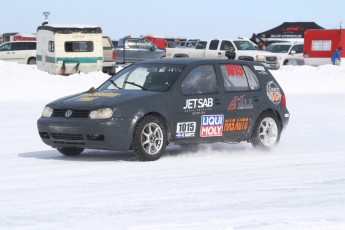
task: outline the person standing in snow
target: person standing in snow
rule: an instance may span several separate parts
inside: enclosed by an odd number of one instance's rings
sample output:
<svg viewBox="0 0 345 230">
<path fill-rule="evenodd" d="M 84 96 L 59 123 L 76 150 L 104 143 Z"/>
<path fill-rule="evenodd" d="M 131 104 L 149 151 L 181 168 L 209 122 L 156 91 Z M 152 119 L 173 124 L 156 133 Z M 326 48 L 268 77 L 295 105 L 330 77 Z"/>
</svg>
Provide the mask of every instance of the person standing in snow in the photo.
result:
<svg viewBox="0 0 345 230">
<path fill-rule="evenodd" d="M 333 65 L 339 65 L 339 64 L 341 60 L 340 58 L 341 56 L 342 47 L 339 47 L 339 48 L 335 50 L 333 54 L 332 53 L 331 61 Z"/>
</svg>

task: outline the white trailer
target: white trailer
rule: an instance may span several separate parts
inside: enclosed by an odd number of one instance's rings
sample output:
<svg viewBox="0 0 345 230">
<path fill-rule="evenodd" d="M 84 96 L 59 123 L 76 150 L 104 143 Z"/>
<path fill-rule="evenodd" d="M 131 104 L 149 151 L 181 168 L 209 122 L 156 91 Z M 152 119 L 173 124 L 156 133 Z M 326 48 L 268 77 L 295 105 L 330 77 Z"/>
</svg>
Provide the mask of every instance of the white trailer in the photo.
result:
<svg viewBox="0 0 345 230">
<path fill-rule="evenodd" d="M 37 68 L 48 73 L 65 75 L 82 72 L 85 73 L 101 70 L 103 65 L 103 55 L 102 32 L 100 27 L 85 25 L 60 25 L 44 24 L 46 25 L 39 26 L 37 30 L 37 48 L 36 56 Z"/>
</svg>

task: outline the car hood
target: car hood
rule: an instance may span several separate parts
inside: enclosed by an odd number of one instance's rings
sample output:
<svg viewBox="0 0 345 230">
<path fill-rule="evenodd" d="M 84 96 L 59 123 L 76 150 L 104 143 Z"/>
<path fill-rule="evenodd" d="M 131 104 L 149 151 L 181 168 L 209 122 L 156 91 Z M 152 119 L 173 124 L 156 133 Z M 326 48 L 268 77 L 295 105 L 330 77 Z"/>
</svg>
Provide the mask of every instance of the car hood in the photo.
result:
<svg viewBox="0 0 345 230">
<path fill-rule="evenodd" d="M 106 91 L 85 92 L 65 97 L 57 100 L 49 104 L 52 108 L 57 109 L 66 109 L 87 110 L 91 110 L 95 109 L 112 107 L 122 105 L 120 104 L 126 103 L 130 101 L 150 97 L 154 97 L 158 94 L 162 94 L 162 92 L 147 91 L 137 90 L 104 90 Z"/>
</svg>

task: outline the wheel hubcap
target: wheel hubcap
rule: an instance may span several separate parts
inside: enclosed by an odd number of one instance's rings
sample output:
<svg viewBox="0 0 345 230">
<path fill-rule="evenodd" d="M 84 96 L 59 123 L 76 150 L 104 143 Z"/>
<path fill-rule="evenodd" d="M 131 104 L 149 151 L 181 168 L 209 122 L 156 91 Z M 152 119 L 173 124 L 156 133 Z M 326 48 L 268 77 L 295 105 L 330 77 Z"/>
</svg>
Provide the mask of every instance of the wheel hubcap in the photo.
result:
<svg viewBox="0 0 345 230">
<path fill-rule="evenodd" d="M 163 132 L 159 125 L 155 123 L 148 123 L 144 128 L 142 132 L 141 139 L 142 146 L 143 148 L 148 154 L 153 155 L 157 154 L 161 149 L 163 145 Z"/>
<path fill-rule="evenodd" d="M 259 137 L 261 141 L 261 142 L 264 146 L 269 147 L 275 144 L 278 138 L 278 127 L 275 121 L 275 120 L 270 117 L 266 117 L 268 118 L 263 119 L 261 123 L 260 122 L 259 133 Z"/>
</svg>

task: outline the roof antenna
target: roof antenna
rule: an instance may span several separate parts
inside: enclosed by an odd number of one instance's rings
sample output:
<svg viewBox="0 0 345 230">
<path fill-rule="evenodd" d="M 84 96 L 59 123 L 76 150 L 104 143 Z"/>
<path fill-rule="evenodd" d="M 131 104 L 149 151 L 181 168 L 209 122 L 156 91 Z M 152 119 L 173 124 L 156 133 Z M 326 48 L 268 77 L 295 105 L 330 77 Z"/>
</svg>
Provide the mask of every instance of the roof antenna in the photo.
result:
<svg viewBox="0 0 345 230">
<path fill-rule="evenodd" d="M 50 12 L 43 12 L 43 14 L 45 18 L 45 20 L 42 24 L 43 27 L 45 25 L 48 24 L 48 17 L 50 14 Z"/>
</svg>

